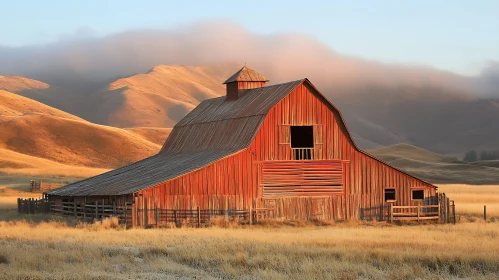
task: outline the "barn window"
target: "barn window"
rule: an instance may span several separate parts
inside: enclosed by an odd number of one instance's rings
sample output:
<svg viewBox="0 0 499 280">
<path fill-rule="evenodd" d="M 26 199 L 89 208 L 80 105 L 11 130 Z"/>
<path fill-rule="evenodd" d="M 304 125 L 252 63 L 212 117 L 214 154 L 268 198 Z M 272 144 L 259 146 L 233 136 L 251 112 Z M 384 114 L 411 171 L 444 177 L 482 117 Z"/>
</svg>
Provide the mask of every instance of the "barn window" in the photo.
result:
<svg viewBox="0 0 499 280">
<path fill-rule="evenodd" d="M 412 200 L 424 200 L 424 190 L 412 190 Z"/>
<path fill-rule="evenodd" d="M 313 148 L 314 146 L 313 130 L 313 126 L 291 126 L 291 147 L 294 148 Z"/>
<path fill-rule="evenodd" d="M 293 158 L 296 160 L 311 160 L 313 157 L 314 139 L 313 130 L 313 126 L 290 126 L 291 142 L 291 147 L 293 151 Z"/>
<path fill-rule="evenodd" d="M 394 188 L 386 188 L 388 189 L 384 189 L 384 201 L 386 202 L 395 201 L 396 199 L 396 193 Z"/>
</svg>

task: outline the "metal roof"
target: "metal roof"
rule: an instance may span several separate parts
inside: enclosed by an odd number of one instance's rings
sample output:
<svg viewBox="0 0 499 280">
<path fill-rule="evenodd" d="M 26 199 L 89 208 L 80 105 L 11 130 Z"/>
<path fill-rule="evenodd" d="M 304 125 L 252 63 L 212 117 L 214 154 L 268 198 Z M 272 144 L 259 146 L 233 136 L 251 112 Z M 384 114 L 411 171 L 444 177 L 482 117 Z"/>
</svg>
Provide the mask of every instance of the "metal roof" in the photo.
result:
<svg viewBox="0 0 499 280">
<path fill-rule="evenodd" d="M 135 163 L 47 192 L 49 195 L 72 196 L 100 196 L 129 194 L 153 186 L 199 169 L 209 164 L 241 151 L 250 145 L 270 109 L 295 88 L 305 80 L 300 80 L 256 89 L 241 90 L 241 98 L 233 101 L 226 101 L 224 97 L 205 100 L 200 104 L 175 126 L 160 152 L 156 155 Z"/>
<path fill-rule="evenodd" d="M 296 81 L 259 88 L 244 90 L 240 90 L 240 97 L 236 100 L 228 100 L 224 97 L 205 100 L 194 109 L 175 126 L 164 145 L 160 153 L 191 151 L 203 150 L 212 148 L 223 149 L 244 149 L 250 145 L 260 126 L 268 112 L 283 98 L 305 80 L 298 80 Z"/>
<path fill-rule="evenodd" d="M 299 85 L 303 83 L 318 94 L 340 120 L 340 125 L 350 139 L 355 149 L 374 159 L 386 164 L 382 161 L 360 150 L 354 142 L 339 110 L 324 97 L 320 93 L 307 79 L 253 89 L 240 90 L 238 100 L 228 100 L 224 97 L 209 99 L 202 102 L 176 125 L 158 154 L 127 166 L 47 192 L 51 195 L 72 196 L 92 196 L 129 194 L 170 180 L 199 169 L 209 164 L 234 154 L 249 147 L 269 111 L 281 100 L 290 93 Z M 421 180 L 396 168 L 391 167 L 416 179 Z"/>
<path fill-rule="evenodd" d="M 269 80 L 256 71 L 245 66 L 242 67 L 242 68 L 226 80 L 223 84 L 225 84 L 233 82 L 266 82 Z"/>
<path fill-rule="evenodd" d="M 182 153 L 159 154 L 134 163 L 111 171 L 106 173 L 67 185 L 64 187 L 46 192 L 50 195 L 71 196 L 105 196 L 129 194 L 158 184 L 175 178 L 184 174 L 197 170 L 214 161 L 224 158 L 237 152 L 233 150 L 211 150 L 202 152 Z"/>
</svg>

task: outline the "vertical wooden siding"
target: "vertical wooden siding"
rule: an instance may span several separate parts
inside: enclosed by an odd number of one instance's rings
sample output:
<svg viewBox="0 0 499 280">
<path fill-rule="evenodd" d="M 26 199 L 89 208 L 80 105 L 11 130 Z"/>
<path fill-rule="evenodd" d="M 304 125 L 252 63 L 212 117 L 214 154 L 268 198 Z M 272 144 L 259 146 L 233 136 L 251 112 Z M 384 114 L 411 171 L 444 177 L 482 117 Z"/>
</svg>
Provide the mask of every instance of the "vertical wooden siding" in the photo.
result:
<svg viewBox="0 0 499 280">
<path fill-rule="evenodd" d="M 349 160 L 350 164 L 347 176 L 349 180 L 348 184 L 348 190 L 338 203 L 344 203 L 348 206 L 343 208 L 343 213 L 338 213 L 335 218 L 340 218 L 341 214 L 354 218 L 358 218 L 360 214 L 360 209 L 376 207 L 383 203 L 383 196 L 384 188 L 396 188 L 397 201 L 393 205 L 416 205 L 422 202 L 411 200 L 411 189 L 425 189 L 425 197 L 435 196 L 435 188 L 429 184 L 423 182 L 401 172 L 355 149 L 338 114 L 320 96 L 315 94 L 311 88 L 302 84 L 282 100 L 270 111 L 257 134 L 253 144 L 249 147 L 250 151 L 256 155 L 256 161 L 283 160 L 292 160 L 292 151 L 289 142 L 289 126 L 314 126 L 314 159 L 333 160 Z M 323 198 L 326 204 L 327 198 Z"/>
<path fill-rule="evenodd" d="M 270 209 L 269 215 L 278 218 L 309 218 L 313 216 L 324 219 L 359 218 L 361 209 L 376 207 L 383 203 L 383 188 L 396 188 L 397 201 L 393 205 L 415 205 L 423 202 L 411 200 L 411 190 L 416 188 L 425 190 L 425 197 L 435 196 L 434 187 L 403 173 L 356 150 L 338 114 L 318 95 L 302 83 L 295 90 L 282 100 L 270 111 L 249 148 L 198 170 L 175 179 L 144 190 L 137 193 L 136 202 L 139 208 L 151 209 L 155 207 L 175 209 L 236 209 L 263 208 Z M 289 143 L 289 125 L 314 125 L 314 159 L 351 161 L 345 168 L 345 193 L 314 197 L 290 197 L 262 199 L 261 181 L 261 170 L 263 162 L 277 160 L 292 160 L 292 152 Z"/>
</svg>

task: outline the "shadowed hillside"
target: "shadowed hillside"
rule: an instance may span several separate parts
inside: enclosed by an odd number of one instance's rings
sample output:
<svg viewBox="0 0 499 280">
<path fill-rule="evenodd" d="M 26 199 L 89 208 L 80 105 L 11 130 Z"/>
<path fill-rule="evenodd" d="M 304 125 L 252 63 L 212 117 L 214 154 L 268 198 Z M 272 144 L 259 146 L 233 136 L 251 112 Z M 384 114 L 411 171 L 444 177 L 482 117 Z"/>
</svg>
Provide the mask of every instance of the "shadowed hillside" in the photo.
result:
<svg viewBox="0 0 499 280">
<path fill-rule="evenodd" d="M 400 144 L 366 151 L 370 154 L 404 171 L 431 183 L 453 183 L 476 184 L 497 184 L 499 181 L 499 168 L 487 166 L 481 166 L 477 164 L 471 164 L 460 161 L 455 158 L 436 153 L 407 144 Z"/>
</svg>

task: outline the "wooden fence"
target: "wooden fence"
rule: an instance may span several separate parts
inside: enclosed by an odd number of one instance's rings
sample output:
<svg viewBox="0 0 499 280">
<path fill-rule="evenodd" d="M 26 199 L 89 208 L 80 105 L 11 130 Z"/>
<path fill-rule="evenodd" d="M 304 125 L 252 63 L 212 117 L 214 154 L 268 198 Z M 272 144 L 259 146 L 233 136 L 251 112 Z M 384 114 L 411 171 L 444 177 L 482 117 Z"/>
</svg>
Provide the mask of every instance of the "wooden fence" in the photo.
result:
<svg viewBox="0 0 499 280">
<path fill-rule="evenodd" d="M 25 214 L 33 214 L 44 213 L 57 214 L 65 216 L 72 216 L 80 219 L 86 222 L 92 222 L 110 217 L 117 217 L 120 223 L 126 227 L 141 226 L 150 227 L 166 225 L 170 223 L 179 226 L 186 225 L 186 224 L 199 226 L 211 223 L 214 218 L 219 217 L 236 221 L 240 223 L 252 223 L 258 219 L 259 215 L 258 209 L 250 211 L 242 210 L 233 210 L 187 209 L 162 209 L 158 208 L 150 209 L 135 209 L 135 206 L 131 203 L 124 206 L 100 204 L 97 202 L 94 204 L 80 204 L 72 202 L 63 202 L 62 205 L 51 205 L 51 202 L 45 198 L 37 199 L 24 199 L 18 198 L 18 212 Z"/>
<path fill-rule="evenodd" d="M 50 211 L 50 203 L 47 199 L 43 198 L 37 199 L 32 198 L 24 199 L 18 198 L 18 212 L 21 213 L 28 214 L 49 213 Z"/>
<path fill-rule="evenodd" d="M 210 224 L 214 218 L 222 218 L 235 221 L 239 223 L 252 223 L 257 220 L 256 211 L 238 210 L 226 210 L 194 209 L 163 209 L 156 208 L 152 209 L 141 209 L 137 210 L 137 216 L 135 220 L 136 225 L 141 226 L 158 226 L 165 225 L 170 223 L 174 224 L 178 227 L 185 224 L 194 225 L 200 227 L 201 225 Z"/>
<path fill-rule="evenodd" d="M 394 221 L 412 221 L 435 220 L 441 223 L 455 223 L 456 221 L 455 205 L 454 201 L 449 199 L 444 192 L 435 197 L 432 197 L 425 201 L 422 201 L 421 204 L 409 206 L 398 206 L 388 203 L 383 204 L 377 207 L 365 208 L 360 208 L 360 218 L 364 220 L 373 220 L 393 222 Z"/>
<path fill-rule="evenodd" d="M 427 220 L 436 220 L 441 223 L 456 223 L 455 202 L 446 197 L 445 193 L 441 193 L 443 194 L 438 194 L 438 199 L 437 204 L 431 205 L 400 206 L 389 205 L 388 221 L 390 222 L 398 220 L 420 221 Z"/>
<path fill-rule="evenodd" d="M 129 203 L 124 206 L 94 203 L 83 204 L 71 202 L 64 202 L 58 205 L 52 205 L 47 198 L 35 199 L 22 199 L 18 198 L 18 212 L 27 214 L 46 213 L 53 213 L 65 216 L 73 216 L 81 219 L 86 222 L 91 222 L 109 217 L 117 217 L 120 223 L 128 227 L 141 226 L 145 227 L 172 224 L 179 226 L 187 224 L 199 226 L 211 223 L 216 216 L 242 223 L 254 223 L 269 216 L 267 208 L 240 210 L 235 209 L 229 210 L 193 209 L 162 209 L 158 208 L 146 209 L 136 209 L 136 205 Z M 404 220 L 420 221 L 427 220 L 436 220 L 442 223 L 456 223 L 455 202 L 448 199 L 445 194 L 439 194 L 437 204 L 429 205 L 401 206 L 395 206 L 390 203 L 367 209 L 360 209 L 361 219 L 367 218 L 390 222 Z"/>
</svg>

